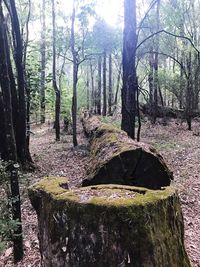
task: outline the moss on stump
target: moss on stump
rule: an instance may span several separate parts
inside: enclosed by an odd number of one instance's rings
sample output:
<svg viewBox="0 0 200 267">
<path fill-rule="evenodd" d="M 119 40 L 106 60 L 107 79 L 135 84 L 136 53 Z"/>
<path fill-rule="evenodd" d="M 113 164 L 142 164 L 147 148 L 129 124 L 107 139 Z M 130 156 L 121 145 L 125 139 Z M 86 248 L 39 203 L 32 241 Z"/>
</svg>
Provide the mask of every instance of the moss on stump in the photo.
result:
<svg viewBox="0 0 200 267">
<path fill-rule="evenodd" d="M 100 185 L 75 189 L 71 191 L 63 188 L 63 178 L 47 179 L 47 178 L 29 188 L 29 194 L 31 201 L 37 212 L 38 216 L 40 249 L 42 258 L 43 266 L 48 267 L 54 266 L 59 267 L 174 267 L 189 267 L 190 265 L 184 246 L 184 236 L 183 219 L 178 196 L 174 188 L 169 187 L 162 190 L 155 191 L 143 188 L 115 185 Z"/>
<path fill-rule="evenodd" d="M 154 189 L 160 189 L 161 187 L 168 186 L 173 178 L 172 174 L 169 170 L 162 157 L 155 149 L 146 144 L 139 142 L 137 142 L 129 138 L 125 132 L 114 127 L 110 124 L 101 122 L 100 117 L 94 116 L 94 117 L 83 119 L 83 126 L 85 130 L 86 136 L 88 136 L 90 141 L 90 163 L 87 172 L 87 178 L 83 181 L 82 185 L 87 186 L 99 184 L 120 184 L 138 186 Z"/>
</svg>

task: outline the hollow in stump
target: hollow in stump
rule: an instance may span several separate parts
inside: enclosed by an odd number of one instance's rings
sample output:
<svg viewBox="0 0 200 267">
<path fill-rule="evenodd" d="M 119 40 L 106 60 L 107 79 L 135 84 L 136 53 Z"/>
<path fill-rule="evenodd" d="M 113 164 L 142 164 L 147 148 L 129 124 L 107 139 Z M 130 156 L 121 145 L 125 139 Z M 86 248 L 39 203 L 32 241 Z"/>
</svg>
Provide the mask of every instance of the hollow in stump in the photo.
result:
<svg viewBox="0 0 200 267">
<path fill-rule="evenodd" d="M 86 136 L 88 136 L 90 141 L 90 160 L 87 171 L 87 177 L 83 180 L 82 185 L 87 186 L 101 184 L 120 184 L 138 186 L 154 189 L 161 189 L 162 187 L 169 186 L 173 177 L 172 173 L 167 166 L 162 156 L 152 147 L 147 144 L 141 142 L 137 142 L 128 137 L 125 132 L 116 128 L 108 123 L 103 123 L 99 117 L 95 116 L 89 118 L 83 119 L 83 126 L 85 130 Z"/>
</svg>

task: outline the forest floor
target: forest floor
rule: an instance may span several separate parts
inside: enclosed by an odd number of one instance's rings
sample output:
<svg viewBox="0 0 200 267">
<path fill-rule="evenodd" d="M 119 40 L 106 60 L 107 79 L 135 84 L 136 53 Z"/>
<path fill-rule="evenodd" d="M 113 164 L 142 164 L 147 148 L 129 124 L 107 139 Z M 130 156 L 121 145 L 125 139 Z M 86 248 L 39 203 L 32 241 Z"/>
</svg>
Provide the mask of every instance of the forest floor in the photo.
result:
<svg viewBox="0 0 200 267">
<path fill-rule="evenodd" d="M 200 267 L 200 120 L 195 122 L 193 131 L 186 131 L 186 124 L 178 124 L 175 120 L 171 120 L 166 127 L 158 123 L 154 126 L 147 122 L 142 125 L 141 141 L 151 144 L 161 153 L 174 174 L 174 183 L 178 190 L 181 200 L 184 217 L 185 227 L 185 245 L 193 267 Z M 78 139 L 79 145 L 75 150 L 72 146 L 72 136 L 63 133 L 59 142 L 55 142 L 54 132 L 50 126 L 44 125 L 36 125 L 31 128 L 34 135 L 31 136 L 31 152 L 35 163 L 37 167 L 35 172 L 24 174 L 21 179 L 22 207 L 24 238 L 24 244 L 25 256 L 22 262 L 14 266 L 17 267 L 40 267 L 40 260 L 39 245 L 37 237 L 37 217 L 29 201 L 27 194 L 27 187 L 45 176 L 61 176 L 68 177 L 70 187 L 75 187 L 79 185 L 82 180 L 86 175 L 86 167 L 88 163 L 88 155 L 87 142 L 84 137 L 81 125 L 78 128 Z M 12 249 L 8 248 L 0 257 L 0 267 L 12 267 Z"/>
</svg>

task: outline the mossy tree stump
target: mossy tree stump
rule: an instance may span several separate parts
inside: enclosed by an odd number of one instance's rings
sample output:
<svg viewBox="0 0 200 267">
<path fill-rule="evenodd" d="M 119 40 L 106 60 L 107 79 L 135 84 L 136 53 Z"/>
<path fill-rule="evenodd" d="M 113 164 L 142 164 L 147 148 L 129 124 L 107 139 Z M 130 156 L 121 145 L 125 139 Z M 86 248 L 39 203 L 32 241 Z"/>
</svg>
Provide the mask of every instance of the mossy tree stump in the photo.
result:
<svg viewBox="0 0 200 267">
<path fill-rule="evenodd" d="M 160 190 L 155 191 L 147 189 L 127 186 L 113 185 L 101 185 L 74 189 L 73 191 L 67 190 L 66 181 L 64 178 L 46 178 L 29 189 L 29 194 L 32 204 L 37 211 L 39 226 L 39 234 L 40 248 L 43 267 L 129 267 L 189 267 L 190 265 L 184 246 L 184 237 L 183 220 L 178 196 L 175 190 L 170 187 Z"/>
<path fill-rule="evenodd" d="M 83 125 L 86 136 L 89 137 L 90 143 L 90 163 L 87 172 L 87 177 L 83 182 L 83 186 L 87 186 L 99 184 L 120 184 L 138 186 L 154 189 L 160 189 L 161 187 L 168 186 L 173 178 L 172 174 L 169 170 L 160 154 L 153 148 L 146 144 L 137 142 L 129 138 L 125 132 L 114 127 L 110 124 L 106 123 L 102 123 L 99 117 L 94 116 L 90 118 L 83 118 Z"/>
</svg>

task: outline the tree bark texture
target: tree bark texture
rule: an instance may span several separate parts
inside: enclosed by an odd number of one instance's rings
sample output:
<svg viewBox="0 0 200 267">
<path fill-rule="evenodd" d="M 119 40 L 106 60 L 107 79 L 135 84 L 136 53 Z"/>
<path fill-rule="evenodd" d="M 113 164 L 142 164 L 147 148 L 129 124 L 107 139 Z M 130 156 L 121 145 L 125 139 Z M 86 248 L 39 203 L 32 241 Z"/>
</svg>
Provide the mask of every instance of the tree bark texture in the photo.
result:
<svg viewBox="0 0 200 267">
<path fill-rule="evenodd" d="M 71 32 L 71 48 L 73 60 L 73 88 L 72 107 L 72 120 L 73 138 L 73 144 L 75 148 L 78 144 L 77 139 L 77 90 L 78 72 L 78 66 L 77 52 L 75 48 L 75 39 L 74 32 L 75 14 L 75 5 L 74 3 L 72 15 Z"/>
<path fill-rule="evenodd" d="M 83 180 L 82 185 L 87 186 L 99 184 L 119 184 L 132 185 L 155 189 L 159 189 L 164 186 L 168 186 L 173 178 L 172 174 L 169 170 L 160 154 L 152 147 L 150 147 L 146 144 L 137 142 L 128 137 L 126 133 L 114 127 L 110 124 L 102 123 L 99 118 L 94 116 L 94 117 L 83 119 L 83 124 L 86 135 L 90 140 L 90 162 L 87 171 L 87 178 Z"/>
<path fill-rule="evenodd" d="M 112 115 L 112 101 L 113 103 L 112 98 L 113 97 L 112 90 L 112 55 L 110 52 L 109 57 L 109 85 L 108 100 L 108 114 L 111 115 Z"/>
<path fill-rule="evenodd" d="M 46 4 L 46 0 L 44 0 L 42 1 L 41 16 L 41 22 L 42 26 L 41 35 L 41 75 L 40 80 L 41 78 L 40 85 L 40 113 L 41 111 L 40 119 L 41 123 L 45 123 L 45 78 L 46 74 L 45 70 L 46 66 L 46 18 L 45 14 Z"/>
<path fill-rule="evenodd" d="M 105 116 L 106 116 L 107 112 L 107 86 L 106 71 L 107 73 L 106 65 L 106 61 L 107 55 L 106 50 L 104 50 L 103 59 L 103 108 L 102 115 Z"/>
<path fill-rule="evenodd" d="M 90 69 L 91 85 L 91 107 L 92 113 L 95 113 L 96 105 L 96 100 L 95 91 L 94 78 L 94 74 L 95 70 L 93 68 L 92 62 L 90 62 Z"/>
<path fill-rule="evenodd" d="M 184 247 L 184 236 L 183 219 L 179 199 L 175 190 L 170 187 L 155 192 L 151 190 L 134 187 L 111 185 L 95 186 L 84 188 L 75 189 L 70 192 L 66 187 L 66 178 L 45 178 L 28 190 L 33 207 L 36 209 L 38 218 L 40 248 L 43 267 L 48 267 L 52 266 L 63 267 L 157 267 L 191 267 L 189 260 Z"/>
<path fill-rule="evenodd" d="M 102 84 L 101 85 L 102 81 L 101 83 L 102 78 L 101 80 L 102 66 L 102 56 L 99 56 L 98 59 L 98 85 L 97 100 L 97 114 L 100 115 L 101 115 L 101 96 Z"/>
<path fill-rule="evenodd" d="M 56 17 L 55 12 L 55 2 L 56 1 L 52 0 L 52 16 L 53 34 L 53 63 L 52 68 L 53 82 L 53 86 L 55 93 L 56 98 L 55 103 L 55 125 L 56 137 L 56 141 L 59 141 L 60 139 L 60 91 L 57 84 L 56 75 L 56 26 L 55 21 Z"/>
<path fill-rule="evenodd" d="M 4 132 L 0 132 L 3 134 L 3 139 L 7 145 L 3 147 L 6 148 L 6 159 L 11 162 L 8 167 L 8 170 L 10 174 L 10 183 L 12 210 L 12 219 L 19 222 L 18 227 L 14 230 L 12 240 L 13 238 L 13 245 L 14 261 L 15 263 L 21 260 L 23 256 L 23 240 L 22 236 L 21 213 L 21 206 L 19 189 L 18 178 L 18 170 L 16 166 L 17 160 L 17 152 L 16 143 L 13 124 L 12 111 L 12 101 L 10 84 L 8 63 L 7 60 L 7 51 L 5 42 L 6 30 L 4 21 L 4 17 L 2 7 L 2 1 L 0 1 L 0 84 L 2 92 L 2 96 L 0 104 L 2 113 L 3 122 L 3 126 Z"/>
<path fill-rule="evenodd" d="M 136 93 L 138 89 L 136 73 L 136 68 L 135 64 L 136 52 L 137 39 L 136 28 L 136 0 L 124 0 L 124 26 L 123 49 L 122 59 L 123 69 L 123 75 L 122 98 L 122 121 L 121 128 L 133 139 L 135 139 L 135 133 L 136 111 Z"/>
<path fill-rule="evenodd" d="M 11 16 L 12 28 L 13 38 L 13 42 L 15 51 L 15 55 L 14 56 L 17 74 L 17 84 L 18 88 L 19 104 L 19 116 L 18 121 L 19 137 L 17 141 L 18 147 L 18 155 L 21 162 L 24 163 L 27 161 L 27 150 L 29 153 L 29 148 L 27 147 L 26 138 L 26 129 L 27 131 L 26 118 L 27 115 L 26 110 L 26 99 L 25 84 L 25 80 L 23 60 L 23 50 L 22 37 L 21 35 L 19 21 L 15 3 L 15 0 L 10 0 Z"/>
</svg>

